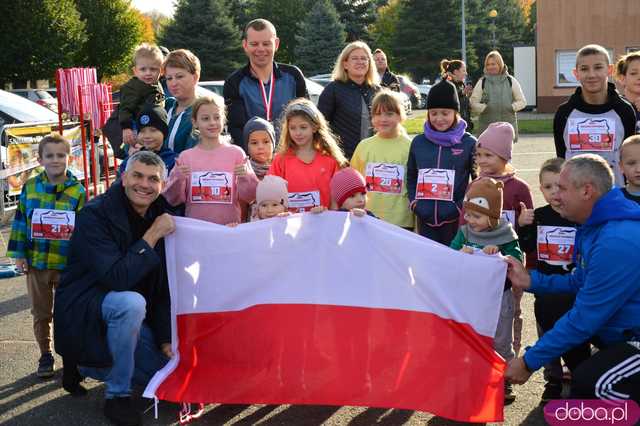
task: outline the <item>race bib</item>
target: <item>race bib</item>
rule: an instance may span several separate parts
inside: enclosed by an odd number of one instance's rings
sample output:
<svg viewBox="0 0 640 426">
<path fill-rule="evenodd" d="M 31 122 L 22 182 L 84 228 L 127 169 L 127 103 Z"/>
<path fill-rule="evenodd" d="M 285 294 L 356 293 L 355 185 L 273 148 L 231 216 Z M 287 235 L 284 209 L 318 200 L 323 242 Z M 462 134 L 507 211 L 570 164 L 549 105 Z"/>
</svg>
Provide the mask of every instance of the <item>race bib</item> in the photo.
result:
<svg viewBox="0 0 640 426">
<path fill-rule="evenodd" d="M 293 213 L 303 212 L 308 211 L 312 208 L 316 206 L 320 206 L 320 195 L 319 191 L 309 191 L 307 192 L 290 192 L 288 195 L 288 199 L 289 211 Z"/>
<path fill-rule="evenodd" d="M 405 173 L 405 169 L 403 165 L 387 163 L 372 163 L 367 163 L 365 173 L 366 187 L 369 192 L 374 192 L 392 194 L 401 194 Z"/>
<path fill-rule="evenodd" d="M 615 121 L 608 118 L 570 118 L 568 121 L 568 126 L 569 146 L 571 151 L 613 151 L 615 144 Z"/>
<path fill-rule="evenodd" d="M 232 199 L 233 177 L 232 173 L 227 172 L 206 171 L 202 172 L 191 172 L 191 201 L 194 203 L 215 203 L 232 204 Z"/>
<path fill-rule="evenodd" d="M 502 213 L 501 218 L 502 218 L 509 222 L 514 227 L 514 229 L 517 224 L 516 219 L 516 214 L 515 210 L 503 210 Z"/>
<path fill-rule="evenodd" d="M 443 169 L 420 169 L 418 175 L 416 193 L 416 199 L 438 200 L 449 201 L 453 201 L 453 188 L 455 176 L 455 170 Z"/>
<path fill-rule="evenodd" d="M 48 209 L 35 209 L 32 216 L 31 225 L 31 234 L 32 238 L 51 240 L 69 240 L 73 231 L 75 224 L 75 212 L 62 210 Z"/>
<path fill-rule="evenodd" d="M 538 260 L 553 264 L 562 265 L 571 264 L 574 248 L 576 229 L 571 227 L 537 226 L 537 242 Z"/>
</svg>

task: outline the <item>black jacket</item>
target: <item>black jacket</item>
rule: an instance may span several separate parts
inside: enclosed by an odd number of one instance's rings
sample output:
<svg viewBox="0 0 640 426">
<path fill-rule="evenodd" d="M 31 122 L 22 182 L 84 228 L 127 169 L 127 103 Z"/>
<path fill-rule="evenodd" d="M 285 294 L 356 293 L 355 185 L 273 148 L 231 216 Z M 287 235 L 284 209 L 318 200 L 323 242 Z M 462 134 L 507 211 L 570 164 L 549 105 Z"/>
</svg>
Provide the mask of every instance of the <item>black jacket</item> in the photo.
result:
<svg viewBox="0 0 640 426">
<path fill-rule="evenodd" d="M 380 85 L 382 86 L 398 92 L 400 91 L 400 82 L 398 77 L 387 68 L 381 77 L 381 81 Z"/>
<path fill-rule="evenodd" d="M 76 227 L 72 236 L 67 269 L 63 272 L 60 284 L 55 293 L 54 322 L 55 349 L 65 360 L 85 366 L 106 367 L 112 362 L 106 338 L 106 326 L 102 318 L 102 301 L 109 291 L 137 291 L 146 299 L 146 321 L 153 331 L 157 344 L 169 343 L 171 338 L 170 305 L 163 240 L 159 241 L 155 248 L 151 248 L 144 240 L 133 240 L 127 213 L 127 200 L 121 181 L 116 181 L 106 193 L 92 200 L 77 214 Z M 160 196 L 149 208 L 146 218 L 151 221 L 165 212 L 172 212 L 164 199 Z"/>
<path fill-rule="evenodd" d="M 380 90 L 380 86 L 358 85 L 352 81 L 344 82 L 335 80 L 326 86 L 319 98 L 318 108 L 323 114 L 329 123 L 334 134 L 340 138 L 341 146 L 347 159 L 351 159 L 356 147 L 361 140 L 362 110 L 362 104 L 363 98 L 370 114 L 372 100 L 376 93 Z M 369 132 L 364 138 L 372 136 L 372 125 L 368 122 Z"/>
</svg>

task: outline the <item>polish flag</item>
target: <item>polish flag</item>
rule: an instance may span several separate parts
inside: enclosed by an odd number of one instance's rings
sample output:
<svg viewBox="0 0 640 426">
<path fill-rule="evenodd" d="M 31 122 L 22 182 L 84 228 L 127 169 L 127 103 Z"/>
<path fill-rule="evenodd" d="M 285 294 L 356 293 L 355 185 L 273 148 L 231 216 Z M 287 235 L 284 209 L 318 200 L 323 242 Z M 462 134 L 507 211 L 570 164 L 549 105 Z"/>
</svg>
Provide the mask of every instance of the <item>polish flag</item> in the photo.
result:
<svg viewBox="0 0 640 426">
<path fill-rule="evenodd" d="M 253 404 L 301 404 L 366 406 L 420 410 L 458 421 L 493 422 L 503 421 L 503 377 L 505 362 L 492 348 L 507 265 L 497 256 L 464 254 L 371 217 L 358 217 L 338 211 L 319 214 L 302 214 L 243 224 L 234 229 L 187 218 L 176 218 L 177 230 L 165 239 L 172 310 L 173 359 L 153 377 L 143 395 L 173 402 Z"/>
</svg>

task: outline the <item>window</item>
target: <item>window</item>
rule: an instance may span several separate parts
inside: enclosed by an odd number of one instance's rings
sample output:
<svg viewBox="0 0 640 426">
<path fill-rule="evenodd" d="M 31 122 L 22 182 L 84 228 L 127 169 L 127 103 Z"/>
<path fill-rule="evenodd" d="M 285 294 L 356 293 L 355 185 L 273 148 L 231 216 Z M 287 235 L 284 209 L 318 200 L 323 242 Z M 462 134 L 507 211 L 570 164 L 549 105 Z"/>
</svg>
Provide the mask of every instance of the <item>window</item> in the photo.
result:
<svg viewBox="0 0 640 426">
<path fill-rule="evenodd" d="M 576 87 L 580 85 L 573 74 L 573 69 L 575 68 L 576 60 L 577 50 L 560 50 L 556 52 L 556 79 L 555 84 L 559 87 Z M 613 49 L 607 49 L 611 60 L 614 60 Z"/>
</svg>

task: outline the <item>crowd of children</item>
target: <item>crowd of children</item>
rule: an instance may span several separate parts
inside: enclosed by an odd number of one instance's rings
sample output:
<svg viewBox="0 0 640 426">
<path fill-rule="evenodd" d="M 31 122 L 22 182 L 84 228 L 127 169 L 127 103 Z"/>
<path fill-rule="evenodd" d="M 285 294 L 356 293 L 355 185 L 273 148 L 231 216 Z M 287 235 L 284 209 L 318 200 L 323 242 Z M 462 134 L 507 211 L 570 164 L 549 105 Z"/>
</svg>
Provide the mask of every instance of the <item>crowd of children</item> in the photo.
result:
<svg viewBox="0 0 640 426">
<path fill-rule="evenodd" d="M 431 88 L 427 101 L 427 114 L 423 132 L 411 139 L 403 127 L 404 110 L 398 94 L 382 89 L 372 101 L 371 122 L 377 134 L 359 142 L 349 163 L 320 110 L 307 99 L 292 100 L 283 113 L 279 141 L 270 122 L 255 116 L 244 125 L 242 149 L 225 137 L 225 104 L 218 95 L 198 98 L 191 106 L 191 122 L 199 144 L 177 155 L 166 146 L 168 122 L 162 89 L 158 82 L 161 64 L 156 48 L 144 44 L 135 51 L 134 78 L 123 87 L 120 122 L 129 152 L 148 150 L 159 154 L 170 172 L 162 195 L 171 205 L 184 205 L 185 216 L 224 225 L 234 225 L 253 220 L 264 220 L 296 213 L 330 209 L 370 215 L 463 252 L 510 255 L 545 273 L 569 273 L 573 267 L 573 245 L 577 225 L 561 217 L 558 202 L 558 177 L 563 160 L 584 152 L 597 152 L 610 163 L 627 197 L 640 203 L 640 136 L 635 136 L 640 100 L 640 55 L 628 54 L 616 66 L 618 79 L 625 85 L 624 98 L 608 80 L 613 68 L 606 50 L 593 44 L 578 51 L 575 74 L 582 87 L 559 109 L 553 122 L 557 157 L 544 162 L 539 174 L 540 188 L 547 205 L 534 209 L 531 191 L 511 164 L 514 130 L 508 122 L 491 123 L 477 139 L 466 131 L 468 124 L 461 116 L 457 87 L 446 79 Z M 52 135 L 40 141 L 39 155 L 44 171 L 24 185 L 12 229 L 8 254 L 26 274 L 34 321 L 34 331 L 41 353 L 37 374 L 43 377 L 52 375 L 51 332 L 53 290 L 66 263 L 69 235 L 73 231 L 74 215 L 83 206 L 85 190 L 67 169 L 70 145 L 63 137 Z M 508 361 L 519 353 L 522 324 L 520 317 L 520 293 L 514 292 L 508 279 L 505 283 L 495 341 L 495 350 Z M 573 296 L 548 295 L 535 298 L 535 315 L 541 335 L 573 306 Z M 559 359 L 546 367 L 544 402 L 561 396 L 563 372 Z M 562 356 L 570 370 L 591 354 L 586 343 Z M 505 387 L 505 401 L 515 399 L 509 384 Z"/>
</svg>

